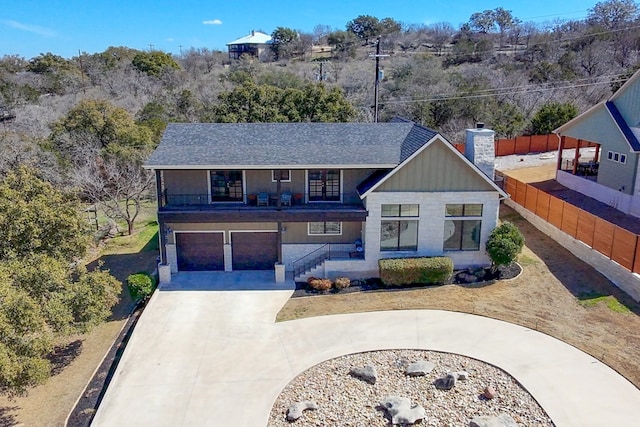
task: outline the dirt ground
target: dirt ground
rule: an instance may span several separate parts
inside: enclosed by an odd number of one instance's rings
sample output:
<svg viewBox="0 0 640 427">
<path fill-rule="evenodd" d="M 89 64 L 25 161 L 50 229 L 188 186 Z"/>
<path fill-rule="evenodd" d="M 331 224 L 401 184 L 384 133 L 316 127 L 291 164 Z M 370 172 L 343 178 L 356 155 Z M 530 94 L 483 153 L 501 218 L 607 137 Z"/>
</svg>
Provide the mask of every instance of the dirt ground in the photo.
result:
<svg viewBox="0 0 640 427">
<path fill-rule="evenodd" d="M 518 278 L 482 286 L 445 285 L 425 289 L 385 292 L 341 294 L 290 299 L 278 315 L 278 320 L 283 321 L 298 318 L 332 314 L 382 310 L 421 309 L 439 309 L 470 313 L 498 319 L 525 326 L 553 336 L 586 352 L 615 369 L 640 388 L 640 366 L 636 360 L 640 351 L 640 306 L 589 265 L 583 262 L 552 240 L 537 230 L 510 208 L 502 206 L 501 218 L 515 223 L 526 237 L 526 245 L 519 259 L 524 273 Z"/>
<path fill-rule="evenodd" d="M 69 342 L 82 342 L 77 355 L 57 374 L 53 376 L 44 384 L 29 391 L 29 395 L 12 400 L 0 395 L 0 427 L 18 426 L 41 427 L 55 427 L 64 426 L 65 420 L 105 355 L 118 335 L 133 307 L 133 303 L 127 291 L 123 289 L 120 302 L 113 310 L 113 315 L 109 321 L 94 329 L 91 333 L 70 338 Z M 109 269 L 114 276 L 123 282 L 129 274 L 141 271 L 154 271 L 157 251 L 144 249 L 137 253 L 105 255 L 100 258 L 104 263 L 104 268 Z M 95 261 L 88 268 L 95 266 Z"/>
</svg>

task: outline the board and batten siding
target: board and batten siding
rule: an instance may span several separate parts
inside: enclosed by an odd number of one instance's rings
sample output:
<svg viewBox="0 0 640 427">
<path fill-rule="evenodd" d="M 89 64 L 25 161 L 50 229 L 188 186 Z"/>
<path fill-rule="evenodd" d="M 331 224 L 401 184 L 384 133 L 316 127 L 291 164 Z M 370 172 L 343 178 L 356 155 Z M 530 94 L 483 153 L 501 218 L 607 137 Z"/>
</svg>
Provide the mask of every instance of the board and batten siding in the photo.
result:
<svg viewBox="0 0 640 427">
<path fill-rule="evenodd" d="M 170 195 L 192 195 L 194 194 L 207 195 L 209 191 L 208 176 L 207 170 L 162 170 L 164 187 Z"/>
<path fill-rule="evenodd" d="M 617 93 L 613 97 L 613 101 L 624 119 L 629 126 L 636 127 L 640 126 L 640 102 L 637 101 L 640 99 L 640 76 L 635 76 L 634 80 L 630 85 L 626 86 L 622 92 Z"/>
<path fill-rule="evenodd" d="M 493 187 L 486 181 L 463 160 L 454 153 L 450 148 L 446 146 L 447 142 L 437 139 L 414 158 L 406 164 L 377 188 L 373 192 L 448 192 L 471 191 L 495 191 Z"/>
</svg>

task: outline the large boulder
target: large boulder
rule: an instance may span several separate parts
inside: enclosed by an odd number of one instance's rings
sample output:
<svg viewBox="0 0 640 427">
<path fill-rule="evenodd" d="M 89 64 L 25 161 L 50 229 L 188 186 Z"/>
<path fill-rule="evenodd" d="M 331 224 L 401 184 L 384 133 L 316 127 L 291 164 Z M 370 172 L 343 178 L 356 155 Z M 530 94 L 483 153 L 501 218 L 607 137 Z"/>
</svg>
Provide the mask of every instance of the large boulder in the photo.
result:
<svg viewBox="0 0 640 427">
<path fill-rule="evenodd" d="M 370 365 L 367 365 L 363 367 L 355 367 L 350 369 L 350 375 L 367 382 L 371 384 L 375 384 L 377 377 L 377 372 L 374 366 Z"/>
<path fill-rule="evenodd" d="M 295 403 L 290 406 L 287 411 L 286 417 L 288 421 L 294 421 L 300 418 L 305 410 L 314 410 L 318 409 L 316 402 L 309 400 L 299 402 Z"/>
<path fill-rule="evenodd" d="M 435 368 L 435 364 L 424 360 L 420 360 L 410 364 L 405 370 L 405 374 L 409 376 L 424 376 L 431 372 Z"/>
<path fill-rule="evenodd" d="M 456 383 L 457 377 L 452 374 L 448 374 L 445 376 L 437 379 L 434 383 L 435 387 L 440 390 L 448 390 L 452 389 L 455 385 Z"/>
<path fill-rule="evenodd" d="M 502 414 L 498 416 L 480 416 L 473 418 L 470 422 L 469 427 L 517 427 L 518 425 L 512 417 L 507 414 Z"/>
<path fill-rule="evenodd" d="M 420 404 L 412 405 L 410 400 L 406 398 L 397 396 L 389 396 L 380 402 L 380 404 L 387 412 L 391 419 L 392 425 L 412 425 L 419 421 L 422 421 L 426 415 L 425 410 Z"/>
</svg>

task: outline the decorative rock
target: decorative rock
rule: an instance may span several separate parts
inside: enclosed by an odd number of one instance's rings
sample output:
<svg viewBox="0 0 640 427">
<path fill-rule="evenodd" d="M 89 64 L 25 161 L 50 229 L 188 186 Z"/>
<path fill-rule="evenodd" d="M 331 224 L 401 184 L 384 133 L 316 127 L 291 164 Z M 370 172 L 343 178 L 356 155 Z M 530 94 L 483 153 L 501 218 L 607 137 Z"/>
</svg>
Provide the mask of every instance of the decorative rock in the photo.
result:
<svg viewBox="0 0 640 427">
<path fill-rule="evenodd" d="M 301 417 L 304 410 L 314 410 L 319 409 L 317 405 L 314 401 L 307 400 L 299 402 L 293 404 L 288 408 L 286 417 L 288 421 L 294 421 Z"/>
<path fill-rule="evenodd" d="M 424 360 L 420 360 L 410 364 L 405 370 L 405 374 L 409 376 L 423 376 L 431 372 L 435 368 L 435 364 Z"/>
<path fill-rule="evenodd" d="M 491 400 L 491 399 L 495 398 L 496 394 L 496 393 L 495 389 L 491 386 L 486 386 L 483 392 L 483 396 L 487 399 Z"/>
<path fill-rule="evenodd" d="M 371 384 L 375 384 L 377 377 L 377 373 L 375 367 L 371 365 L 367 365 L 361 368 L 360 367 L 350 368 L 350 374 L 355 377 L 367 382 Z"/>
<path fill-rule="evenodd" d="M 502 414 L 498 416 L 481 416 L 473 418 L 470 422 L 469 427 L 517 427 L 518 425 L 512 417 L 506 414 Z"/>
<path fill-rule="evenodd" d="M 464 371 L 459 371 L 455 372 L 450 372 L 446 375 L 451 375 L 455 377 L 458 380 L 462 380 L 466 381 L 467 380 L 469 376 L 468 372 Z"/>
<path fill-rule="evenodd" d="M 434 383 L 437 389 L 444 390 L 449 390 L 454 387 L 457 379 L 457 377 L 451 374 L 448 374 L 444 377 L 438 378 Z"/>
<path fill-rule="evenodd" d="M 387 412 L 391 417 L 391 421 L 393 425 L 402 425 L 413 424 L 424 419 L 426 414 L 424 408 L 418 404 L 412 406 L 410 400 L 406 398 L 397 396 L 389 396 L 380 402 L 380 404 Z"/>
</svg>

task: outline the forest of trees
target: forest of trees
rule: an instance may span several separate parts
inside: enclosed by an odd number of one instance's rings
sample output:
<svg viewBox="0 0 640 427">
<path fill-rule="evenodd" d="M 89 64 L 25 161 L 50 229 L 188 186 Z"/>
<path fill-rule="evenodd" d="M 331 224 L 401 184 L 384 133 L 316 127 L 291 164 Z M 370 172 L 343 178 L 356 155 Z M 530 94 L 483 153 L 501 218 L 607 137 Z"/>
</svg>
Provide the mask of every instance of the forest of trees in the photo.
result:
<svg viewBox="0 0 640 427">
<path fill-rule="evenodd" d="M 338 30 L 319 23 L 311 34 L 274 24 L 273 49 L 267 61 L 246 57 L 230 62 L 227 53 L 204 48 L 185 50 L 178 56 L 159 51 L 142 51 L 125 47 L 110 47 L 103 52 L 64 58 L 49 52 L 28 59 L 12 54 L 0 58 L 0 190 L 7 198 L 0 208 L 0 242 L 12 243 L 0 252 L 0 290 L 5 300 L 16 302 L 0 314 L 4 337 L 0 343 L 0 390 L 19 392 L 45 377 L 48 364 L 43 359 L 58 331 L 82 330 L 106 316 L 106 310 L 113 304 L 118 285 L 98 271 L 89 273 L 71 264 L 81 253 L 55 253 L 56 248 L 85 248 L 77 212 L 81 204 L 98 204 L 111 219 L 127 222 L 127 232 L 132 234 L 142 199 L 153 197 L 153 178 L 141 165 L 159 141 L 167 122 L 198 122 L 373 121 L 374 54 L 378 43 L 385 56 L 380 61 L 385 74 L 379 89 L 380 121 L 402 116 L 439 131 L 452 142 L 461 142 L 465 130 L 481 120 L 501 137 L 548 132 L 607 97 L 640 67 L 640 20 L 638 4 L 631 0 L 606 0 L 595 4 L 584 20 L 557 20 L 545 23 L 523 22 L 505 8 L 477 11 L 458 29 L 447 23 L 420 25 L 399 23 L 391 17 L 356 16 Z M 21 338 L 34 325 L 16 322 L 14 313 L 27 313 L 41 328 L 32 333 L 38 338 L 27 347 Z M 36 289 L 33 285 L 43 260 L 52 279 Z M 314 58 L 312 46 L 331 46 L 330 57 Z M 82 306 L 80 294 L 101 291 L 90 306 Z M 36 192 L 21 204 L 12 203 L 31 190 Z M 46 246 L 45 236 L 56 239 L 54 245 Z M 24 245 L 34 239 L 43 247 Z M 50 236 L 47 230 L 57 230 L 63 234 Z M 53 288 L 60 298 L 47 297 Z M 67 221 L 57 218 L 64 210 Z M 14 252 L 24 246 L 24 253 Z"/>
</svg>

